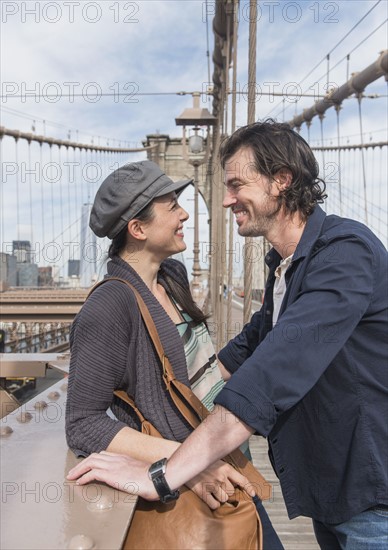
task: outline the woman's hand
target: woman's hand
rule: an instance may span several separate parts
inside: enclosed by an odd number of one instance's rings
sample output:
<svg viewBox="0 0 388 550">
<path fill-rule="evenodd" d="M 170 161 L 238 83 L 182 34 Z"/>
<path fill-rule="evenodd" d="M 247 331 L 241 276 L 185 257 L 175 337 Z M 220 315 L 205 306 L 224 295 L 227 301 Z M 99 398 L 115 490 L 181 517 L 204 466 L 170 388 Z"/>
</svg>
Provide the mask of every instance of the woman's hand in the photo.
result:
<svg viewBox="0 0 388 550">
<path fill-rule="evenodd" d="M 138 460 L 125 455 L 103 451 L 100 453 L 93 453 L 68 472 L 67 480 L 77 480 L 76 484 L 83 485 L 95 480 L 104 482 L 113 487 L 122 491 L 142 497 L 148 500 L 158 500 L 158 496 L 153 484 L 148 475 L 149 463 Z"/>
<path fill-rule="evenodd" d="M 241 474 L 231 466 L 223 461 L 219 460 L 185 484 L 194 492 L 212 509 L 217 509 L 220 505 L 228 500 L 229 496 L 233 494 L 236 486 L 246 490 L 249 495 L 253 497 L 255 493 L 247 478 Z"/>
</svg>

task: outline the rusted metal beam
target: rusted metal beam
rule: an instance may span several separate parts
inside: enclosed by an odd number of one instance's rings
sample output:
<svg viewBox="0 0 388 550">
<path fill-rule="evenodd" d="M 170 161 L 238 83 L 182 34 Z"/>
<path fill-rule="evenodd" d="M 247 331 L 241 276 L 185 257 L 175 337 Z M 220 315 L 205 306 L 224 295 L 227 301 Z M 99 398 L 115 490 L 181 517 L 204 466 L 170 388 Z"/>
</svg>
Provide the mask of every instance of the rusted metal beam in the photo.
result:
<svg viewBox="0 0 388 550">
<path fill-rule="evenodd" d="M 1 303 L 24 302 L 46 303 L 47 301 L 61 303 L 63 302 L 80 304 L 84 302 L 90 289 L 83 289 L 85 290 L 71 291 L 63 291 L 59 290 L 55 291 L 25 290 L 8 290 L 0 294 L 0 299 Z"/>
<path fill-rule="evenodd" d="M 54 322 L 58 323 L 67 322 L 72 322 L 82 305 L 68 305 L 64 304 L 60 305 L 21 305 L 8 305 L 0 305 L 0 320 L 5 323 L 18 322 L 43 322 L 50 323 Z"/>
<path fill-rule="evenodd" d="M 14 322 L 71 322 L 82 306 L 88 294 L 88 290 L 72 292 L 60 291 L 7 291 L 0 294 L 0 320 L 5 323 Z"/>
<path fill-rule="evenodd" d="M 24 132 L 17 130 L 10 129 L 0 126 L 0 137 L 1 139 L 4 135 L 12 137 L 16 140 L 22 139 L 27 140 L 29 144 L 32 141 L 38 142 L 39 144 L 46 143 L 51 146 L 56 144 L 59 148 L 62 147 L 91 151 L 117 153 L 127 153 L 142 152 L 155 147 L 155 146 L 132 148 L 121 148 L 80 143 L 39 135 Z"/>
</svg>

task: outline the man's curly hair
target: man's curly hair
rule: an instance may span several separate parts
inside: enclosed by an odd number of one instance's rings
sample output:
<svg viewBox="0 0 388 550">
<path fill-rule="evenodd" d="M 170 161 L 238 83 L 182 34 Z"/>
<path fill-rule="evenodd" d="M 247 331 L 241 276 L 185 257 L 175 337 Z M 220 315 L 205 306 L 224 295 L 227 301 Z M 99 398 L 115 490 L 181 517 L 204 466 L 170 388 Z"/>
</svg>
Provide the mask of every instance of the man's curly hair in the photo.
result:
<svg viewBox="0 0 388 550">
<path fill-rule="evenodd" d="M 322 203 L 327 196 L 325 192 L 326 188 L 325 182 L 319 176 L 319 166 L 310 147 L 304 139 L 286 123 L 279 123 L 272 119 L 267 119 L 240 128 L 222 142 L 219 153 L 221 162 L 223 167 L 240 148 L 248 148 L 252 150 L 255 160 L 256 170 L 272 180 L 281 169 L 288 169 L 292 175 L 292 181 L 290 185 L 283 189 L 279 197 L 280 205 L 292 214 L 298 211 L 304 220 L 311 214 L 318 203 Z"/>
</svg>

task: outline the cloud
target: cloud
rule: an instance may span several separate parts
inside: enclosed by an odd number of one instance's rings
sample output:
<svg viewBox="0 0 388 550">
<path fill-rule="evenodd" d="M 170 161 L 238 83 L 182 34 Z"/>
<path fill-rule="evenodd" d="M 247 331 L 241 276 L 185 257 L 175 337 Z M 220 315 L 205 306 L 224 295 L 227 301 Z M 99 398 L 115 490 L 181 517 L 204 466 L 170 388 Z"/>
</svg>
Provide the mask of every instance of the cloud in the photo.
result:
<svg viewBox="0 0 388 550">
<path fill-rule="evenodd" d="M 146 135 L 157 131 L 178 137 L 182 131 L 175 126 L 175 117 L 192 104 L 191 95 L 179 96 L 176 92 L 201 90 L 208 81 L 208 63 L 213 51 L 212 19 L 215 3 L 209 0 L 117 2 L 110 0 L 96 2 L 74 1 L 2 1 L 1 6 L 2 36 L 2 92 L 14 96 L 2 101 L 2 125 L 29 132 L 34 123 L 36 133 L 76 141 L 115 145 L 139 145 Z M 338 85 L 345 83 L 348 73 L 362 70 L 377 59 L 379 51 L 386 48 L 386 26 L 362 43 L 387 17 L 387 2 L 382 2 L 345 38 L 347 34 L 375 4 L 368 1 L 341 0 L 334 2 L 260 2 L 257 35 L 257 89 L 256 118 L 263 118 L 269 114 L 288 120 L 314 103 L 314 98 L 270 97 L 263 92 L 283 93 L 292 89 L 291 84 L 300 82 L 315 66 L 320 64 L 301 85 L 301 91 L 324 94 L 328 67 L 326 56 L 330 51 L 329 80 Z M 76 237 L 71 218 L 78 220 L 82 203 L 95 192 L 99 182 L 85 183 L 81 163 L 96 161 L 100 165 L 102 179 L 115 165 L 144 158 L 144 153 L 129 155 L 93 155 L 32 144 L 20 141 L 15 149 L 14 139 L 3 138 L 2 143 L 3 158 L 11 171 L 11 163 L 41 163 L 45 166 L 64 161 L 75 163 L 73 183 L 64 172 L 61 182 L 66 182 L 60 198 L 59 183 L 52 186 L 48 174 L 42 187 L 41 179 L 32 187 L 33 197 L 30 201 L 29 176 L 8 174 L 2 189 L 3 240 L 16 239 L 18 217 L 20 233 L 27 234 L 32 212 L 34 238 L 43 241 L 61 235 L 63 239 Z M 247 89 L 249 50 L 249 1 L 242 0 L 240 4 L 237 78 L 241 92 Z M 386 103 L 384 99 L 365 99 L 362 103 L 364 133 L 375 140 L 386 139 Z M 343 140 L 360 141 L 357 100 L 349 99 L 344 102 L 340 115 L 340 133 Z M 337 134 L 337 120 L 333 109 L 323 120 L 325 137 L 335 141 Z M 247 98 L 241 93 L 237 107 L 237 126 L 245 125 L 247 117 Z M 366 89 L 368 94 L 386 95 L 385 83 L 383 77 Z M 309 135 L 318 145 L 320 140 L 320 122 L 314 119 Z M 385 169 L 374 171 L 377 189 L 386 178 Z M 345 176 L 350 177 L 354 172 L 351 160 L 346 160 Z M 386 205 L 386 196 L 370 194 L 374 199 Z M 28 96 L 30 90 L 38 92 L 39 98 Z M 349 61 L 344 60 L 334 68 L 352 50 Z M 307 129 L 304 125 L 301 133 L 307 138 Z M 368 165 L 371 175 L 373 162 Z"/>
</svg>

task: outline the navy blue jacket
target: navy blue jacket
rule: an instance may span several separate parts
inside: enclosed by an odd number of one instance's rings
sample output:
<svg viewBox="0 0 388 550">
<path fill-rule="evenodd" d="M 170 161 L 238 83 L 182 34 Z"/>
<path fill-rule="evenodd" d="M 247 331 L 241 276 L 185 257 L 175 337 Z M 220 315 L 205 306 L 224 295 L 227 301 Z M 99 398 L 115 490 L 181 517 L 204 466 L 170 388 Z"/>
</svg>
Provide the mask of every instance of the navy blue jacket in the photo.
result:
<svg viewBox="0 0 388 550">
<path fill-rule="evenodd" d="M 274 272 L 281 259 L 273 248 L 266 257 L 270 272 L 266 286 L 263 306 L 243 329 L 219 354 L 219 358 L 233 375 L 215 401 L 235 414 L 260 434 L 268 438 L 271 461 L 279 478 L 289 517 L 304 515 L 327 523 L 340 523 L 376 504 L 388 504 L 388 431 L 387 250 L 367 227 L 355 221 L 326 214 L 317 206 L 309 218 L 286 275 L 287 288 L 277 323 L 272 330 Z"/>
</svg>

